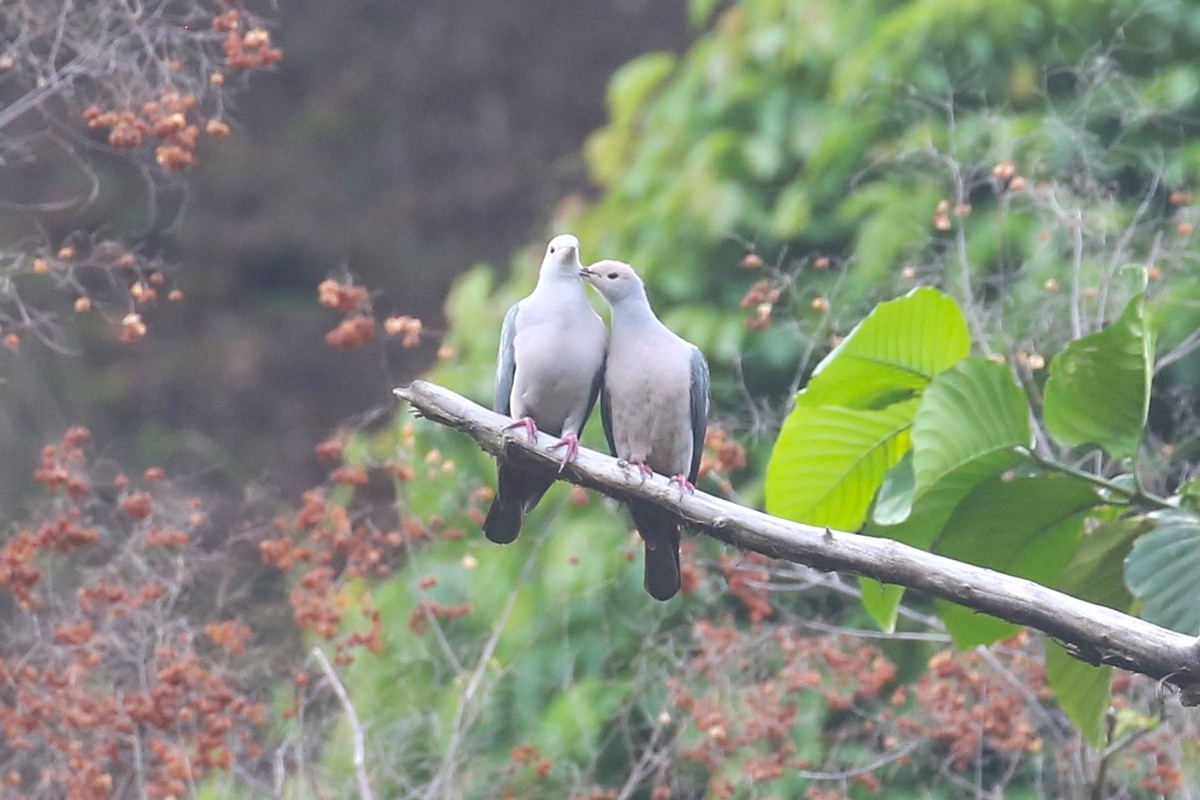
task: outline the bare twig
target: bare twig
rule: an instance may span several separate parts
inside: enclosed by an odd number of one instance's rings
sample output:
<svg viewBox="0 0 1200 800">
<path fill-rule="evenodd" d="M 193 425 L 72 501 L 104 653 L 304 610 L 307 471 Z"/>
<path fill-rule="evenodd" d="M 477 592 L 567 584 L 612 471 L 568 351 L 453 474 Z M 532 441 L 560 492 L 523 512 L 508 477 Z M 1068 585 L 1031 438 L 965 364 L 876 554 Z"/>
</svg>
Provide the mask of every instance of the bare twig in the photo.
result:
<svg viewBox="0 0 1200 800">
<path fill-rule="evenodd" d="M 741 507 L 699 491 L 683 497 L 661 475 L 642 481 L 611 457 L 582 448 L 577 459 L 559 473 L 561 478 L 625 501 L 635 497 L 677 512 L 696 529 L 734 546 L 829 571 L 844 571 L 919 590 L 966 607 L 1042 631 L 1063 643 L 1074 657 L 1095 665 L 1107 664 L 1144 674 L 1186 690 L 1183 701 L 1192 700 L 1200 683 L 1200 644 L 1196 639 L 1029 581 L 958 561 L 889 540 L 793 523 L 747 508 Z M 468 433 L 484 450 L 504 460 L 555 473 L 560 461 L 549 448 L 556 440 L 542 433 L 533 444 L 504 432 L 510 420 L 437 385 L 419 381 L 394 392 L 414 405 L 425 418 Z"/>
<path fill-rule="evenodd" d="M 649 740 L 645 745 L 636 763 L 630 772 L 618 795 L 616 800 L 628 800 L 640 786 L 642 781 L 660 767 L 661 763 L 665 760 L 664 755 L 666 748 L 660 746 L 665 727 L 670 721 L 669 715 L 659 714 L 656 718 Z"/>
<path fill-rule="evenodd" d="M 326 678 L 339 700 L 352 731 L 352 744 L 353 750 L 352 761 L 358 785 L 359 795 L 364 800 L 372 800 L 373 794 L 366 768 L 366 758 L 365 735 L 354 705 L 345 687 L 321 647 L 314 647 L 310 652 L 310 660 L 316 661 L 324 673 Z"/>
<path fill-rule="evenodd" d="M 1157 359 L 1154 368 L 1156 374 L 1191 354 L 1200 346 L 1200 328 L 1187 336 L 1175 347 L 1165 355 Z"/>
<path fill-rule="evenodd" d="M 1082 210 L 1076 207 L 1072 212 L 1067 224 L 1071 232 L 1072 238 L 1072 255 L 1070 315 L 1072 339 L 1079 339 L 1083 334 L 1082 309 L 1082 271 L 1084 247 L 1084 224 Z"/>
<path fill-rule="evenodd" d="M 895 750 L 885 754 L 871 763 L 858 767 L 835 771 L 820 771 L 798 770 L 788 773 L 797 777 L 813 780 L 842 780 L 868 774 L 888 764 L 903 758 L 922 744 L 918 739 L 910 742 Z"/>
</svg>

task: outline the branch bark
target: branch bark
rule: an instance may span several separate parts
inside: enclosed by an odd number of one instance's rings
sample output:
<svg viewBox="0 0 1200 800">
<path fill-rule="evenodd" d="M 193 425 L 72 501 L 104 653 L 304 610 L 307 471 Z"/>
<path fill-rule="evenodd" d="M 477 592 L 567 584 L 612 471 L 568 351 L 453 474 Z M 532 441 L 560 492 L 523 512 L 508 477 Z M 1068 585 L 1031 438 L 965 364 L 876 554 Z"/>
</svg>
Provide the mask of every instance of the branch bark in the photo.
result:
<svg viewBox="0 0 1200 800">
<path fill-rule="evenodd" d="M 841 571 L 911 588 L 1042 632 L 1063 644 L 1075 657 L 1094 665 L 1110 665 L 1149 676 L 1180 688 L 1185 705 L 1200 705 L 1200 640 L 1057 591 L 1033 582 L 923 551 L 892 540 L 794 523 L 722 500 L 700 491 L 684 496 L 661 475 L 641 480 L 636 470 L 624 468 L 615 458 L 581 447 L 578 458 L 562 470 L 560 478 L 624 501 L 634 498 L 650 501 L 680 514 L 695 529 L 733 546 L 827 571 Z M 483 450 L 504 461 L 552 472 L 558 468 L 560 455 L 547 449 L 558 440 L 540 432 L 535 443 L 503 429 L 511 420 L 433 383 L 418 381 L 393 393 L 412 404 L 418 415 L 463 432 L 475 439 Z"/>
</svg>

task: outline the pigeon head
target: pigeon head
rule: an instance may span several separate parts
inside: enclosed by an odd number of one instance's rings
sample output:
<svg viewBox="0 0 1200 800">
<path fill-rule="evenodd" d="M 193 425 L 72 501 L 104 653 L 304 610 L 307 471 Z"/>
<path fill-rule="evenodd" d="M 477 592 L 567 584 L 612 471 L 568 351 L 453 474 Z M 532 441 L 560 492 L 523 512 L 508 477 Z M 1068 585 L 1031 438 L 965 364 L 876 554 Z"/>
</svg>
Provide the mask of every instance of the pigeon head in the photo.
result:
<svg viewBox="0 0 1200 800">
<path fill-rule="evenodd" d="M 542 272 L 560 273 L 566 276 L 576 277 L 581 265 L 579 258 L 580 246 L 578 239 L 574 235 L 564 234 L 553 237 L 548 244 L 542 265 Z"/>
<path fill-rule="evenodd" d="M 645 292 L 643 283 L 631 266 L 622 262 L 611 260 L 602 260 L 580 270 L 581 276 L 595 287 L 611 306 L 616 306 L 629 298 L 645 303 Z"/>
</svg>

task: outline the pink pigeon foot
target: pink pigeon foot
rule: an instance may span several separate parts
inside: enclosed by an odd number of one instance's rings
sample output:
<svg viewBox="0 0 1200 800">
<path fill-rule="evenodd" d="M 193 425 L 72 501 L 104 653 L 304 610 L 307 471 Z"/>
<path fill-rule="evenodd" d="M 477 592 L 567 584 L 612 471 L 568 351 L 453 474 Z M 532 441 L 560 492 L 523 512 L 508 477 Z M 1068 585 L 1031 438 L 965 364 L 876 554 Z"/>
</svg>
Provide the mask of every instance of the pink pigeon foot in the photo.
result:
<svg viewBox="0 0 1200 800">
<path fill-rule="evenodd" d="M 677 474 L 669 479 L 670 485 L 677 485 L 680 490 L 680 499 L 686 494 L 694 494 L 695 490 L 695 486 L 689 481 L 685 475 L 681 474 Z"/>
<path fill-rule="evenodd" d="M 565 448 L 565 452 L 558 471 L 561 473 L 564 467 L 569 463 L 575 460 L 578 454 L 579 446 L 579 440 L 577 434 L 569 432 L 561 438 L 561 440 L 549 449 L 554 450 L 561 448 Z"/>
<path fill-rule="evenodd" d="M 530 416 L 525 416 L 506 426 L 503 430 L 508 430 L 520 427 L 523 427 L 530 443 L 536 442 L 537 434 L 537 427 L 535 422 Z"/>
<path fill-rule="evenodd" d="M 638 471 L 643 482 L 653 475 L 653 470 L 644 462 L 630 462 L 631 466 L 634 466 Z"/>
</svg>

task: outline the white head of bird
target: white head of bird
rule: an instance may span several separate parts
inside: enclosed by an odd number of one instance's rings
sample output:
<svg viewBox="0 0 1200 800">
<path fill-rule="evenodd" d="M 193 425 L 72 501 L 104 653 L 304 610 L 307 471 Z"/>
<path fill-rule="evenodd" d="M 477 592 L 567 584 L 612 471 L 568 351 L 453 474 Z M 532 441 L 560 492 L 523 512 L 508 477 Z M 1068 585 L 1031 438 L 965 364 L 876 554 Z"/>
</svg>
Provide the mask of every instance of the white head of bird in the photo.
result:
<svg viewBox="0 0 1200 800">
<path fill-rule="evenodd" d="M 575 236 L 568 234 L 561 234 L 551 239 L 547 246 L 546 252 L 540 270 L 541 275 L 557 277 L 577 277 L 581 267 L 580 256 L 580 245 L 578 240 Z"/>
</svg>

